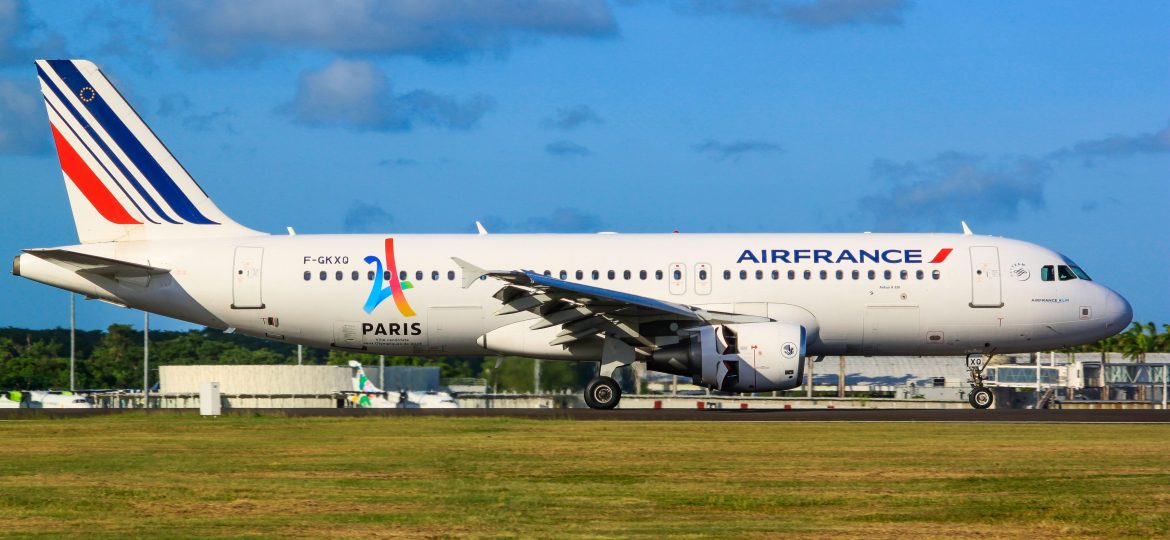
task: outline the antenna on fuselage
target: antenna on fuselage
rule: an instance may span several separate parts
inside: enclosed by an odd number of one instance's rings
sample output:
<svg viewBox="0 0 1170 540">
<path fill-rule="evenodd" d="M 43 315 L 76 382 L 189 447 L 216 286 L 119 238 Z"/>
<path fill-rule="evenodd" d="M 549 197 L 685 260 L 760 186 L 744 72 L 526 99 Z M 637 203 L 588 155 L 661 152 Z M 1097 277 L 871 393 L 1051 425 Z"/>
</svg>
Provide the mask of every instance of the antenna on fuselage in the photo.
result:
<svg viewBox="0 0 1170 540">
<path fill-rule="evenodd" d="M 489 233 L 488 232 L 481 222 L 477 220 L 475 223 L 477 230 L 479 235 L 486 235 Z"/>
<path fill-rule="evenodd" d="M 961 225 L 963 230 L 963 234 L 966 236 L 970 236 L 974 234 L 965 221 L 961 221 Z"/>
</svg>

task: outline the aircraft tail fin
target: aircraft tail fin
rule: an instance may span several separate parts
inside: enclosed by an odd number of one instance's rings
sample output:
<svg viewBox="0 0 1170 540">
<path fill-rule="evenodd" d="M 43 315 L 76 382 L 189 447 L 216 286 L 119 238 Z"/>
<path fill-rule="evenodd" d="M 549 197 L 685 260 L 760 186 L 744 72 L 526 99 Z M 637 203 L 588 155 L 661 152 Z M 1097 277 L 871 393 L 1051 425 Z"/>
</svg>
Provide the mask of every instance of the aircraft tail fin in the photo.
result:
<svg viewBox="0 0 1170 540">
<path fill-rule="evenodd" d="M 379 393 L 384 392 L 375 385 L 367 377 L 361 364 L 357 361 L 351 360 L 348 364 L 353 371 L 352 382 L 354 391 L 358 392 Z"/>
<path fill-rule="evenodd" d="M 86 60 L 36 60 L 38 76 L 79 237 L 82 243 L 229 236 L 251 236 L 264 234 L 239 225 L 219 209 L 94 63 Z"/>
</svg>

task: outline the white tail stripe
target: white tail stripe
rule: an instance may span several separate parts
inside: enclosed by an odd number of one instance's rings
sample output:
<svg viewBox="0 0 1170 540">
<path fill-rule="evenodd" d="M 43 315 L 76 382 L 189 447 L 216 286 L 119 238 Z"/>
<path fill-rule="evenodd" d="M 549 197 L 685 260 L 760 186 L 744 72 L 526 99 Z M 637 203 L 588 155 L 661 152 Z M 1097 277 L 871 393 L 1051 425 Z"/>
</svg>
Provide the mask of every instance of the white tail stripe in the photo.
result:
<svg viewBox="0 0 1170 540">
<path fill-rule="evenodd" d="M 55 72 L 50 70 L 42 70 L 43 92 L 46 98 L 57 107 L 65 120 L 82 139 L 85 145 L 102 160 L 116 180 L 124 186 L 126 191 L 137 197 L 138 206 L 142 208 L 151 208 L 158 219 L 172 223 L 181 223 L 169 215 L 162 205 L 166 203 L 161 196 L 133 165 L 125 154 L 96 118 L 89 113 L 81 102 Z M 54 85 L 45 89 L 43 85 Z M 49 80 L 43 81 L 46 76 Z"/>
<path fill-rule="evenodd" d="M 50 123 L 72 147 L 75 152 L 80 156 L 96 177 L 100 179 L 105 186 L 129 214 L 141 220 L 144 219 L 153 223 L 157 224 L 158 222 L 150 218 L 121 184 L 117 182 L 114 176 L 88 145 L 86 145 L 74 128 L 68 124 L 51 103 L 45 102 L 50 110 Z"/>
</svg>

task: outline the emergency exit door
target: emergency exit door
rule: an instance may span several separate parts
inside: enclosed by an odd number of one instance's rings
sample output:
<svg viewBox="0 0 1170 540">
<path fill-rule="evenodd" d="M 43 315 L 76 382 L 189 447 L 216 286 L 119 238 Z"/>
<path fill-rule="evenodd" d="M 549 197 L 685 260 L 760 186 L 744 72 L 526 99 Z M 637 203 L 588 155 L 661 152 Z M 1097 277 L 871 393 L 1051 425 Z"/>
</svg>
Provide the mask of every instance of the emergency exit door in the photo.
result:
<svg viewBox="0 0 1170 540">
<path fill-rule="evenodd" d="M 1003 306 L 1001 291 L 1001 279 L 1000 266 L 997 247 L 970 247 L 971 263 L 972 297 L 970 307 L 990 307 L 997 308 Z"/>
<path fill-rule="evenodd" d="M 263 248 L 253 247 L 236 247 L 233 269 L 233 309 L 264 309 L 261 292 Z"/>
</svg>

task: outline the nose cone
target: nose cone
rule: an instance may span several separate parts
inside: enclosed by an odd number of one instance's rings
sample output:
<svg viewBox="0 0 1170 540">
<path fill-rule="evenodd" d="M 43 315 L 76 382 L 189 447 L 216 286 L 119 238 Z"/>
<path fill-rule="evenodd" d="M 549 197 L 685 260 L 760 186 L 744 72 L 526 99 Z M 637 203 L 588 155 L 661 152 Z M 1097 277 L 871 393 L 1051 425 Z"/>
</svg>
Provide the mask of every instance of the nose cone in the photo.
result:
<svg viewBox="0 0 1170 540">
<path fill-rule="evenodd" d="M 1132 321 L 1133 317 L 1132 307 L 1125 298 L 1110 289 L 1106 293 L 1104 318 L 1105 322 L 1105 328 L 1112 335 L 1120 332 L 1126 329 Z"/>
</svg>

